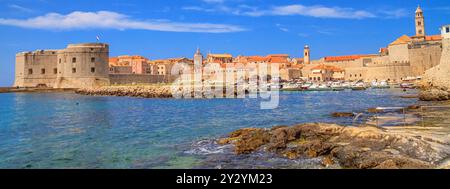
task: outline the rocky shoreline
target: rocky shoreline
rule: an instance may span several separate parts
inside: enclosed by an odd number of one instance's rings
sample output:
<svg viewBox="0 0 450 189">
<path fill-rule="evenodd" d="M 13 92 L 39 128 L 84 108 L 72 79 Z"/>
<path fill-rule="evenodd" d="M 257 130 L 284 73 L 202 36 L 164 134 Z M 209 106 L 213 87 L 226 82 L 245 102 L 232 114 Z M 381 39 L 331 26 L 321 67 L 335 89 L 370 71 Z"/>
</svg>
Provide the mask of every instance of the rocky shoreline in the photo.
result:
<svg viewBox="0 0 450 189">
<path fill-rule="evenodd" d="M 126 96 L 130 97 L 153 98 L 172 98 L 172 94 L 171 90 L 169 86 L 158 86 L 149 85 L 147 86 L 107 86 L 96 88 L 85 88 L 76 90 L 75 93 L 84 95 L 99 96 Z"/>
<path fill-rule="evenodd" d="M 448 151 L 449 141 L 425 140 L 419 137 L 398 132 L 394 133 L 384 129 L 368 126 L 356 127 L 342 126 L 334 124 L 316 123 L 311 123 L 292 126 L 279 126 L 265 129 L 261 128 L 248 128 L 240 129 L 231 133 L 225 138 L 218 139 L 217 144 L 222 145 L 232 144 L 236 155 L 248 154 L 262 151 L 265 153 L 273 153 L 286 158 L 293 160 L 304 158 L 321 158 L 322 165 L 325 167 L 337 165 L 342 168 L 367 169 L 393 169 L 397 168 L 404 169 L 417 168 L 421 169 L 438 168 L 442 162 L 450 156 Z M 436 147 L 436 145 L 443 145 L 447 147 L 444 150 Z"/>
<path fill-rule="evenodd" d="M 419 99 L 423 101 L 445 101 L 450 100 L 450 92 L 447 88 L 443 87 L 440 88 L 436 87 L 428 87 L 422 89 L 419 94 Z"/>
</svg>

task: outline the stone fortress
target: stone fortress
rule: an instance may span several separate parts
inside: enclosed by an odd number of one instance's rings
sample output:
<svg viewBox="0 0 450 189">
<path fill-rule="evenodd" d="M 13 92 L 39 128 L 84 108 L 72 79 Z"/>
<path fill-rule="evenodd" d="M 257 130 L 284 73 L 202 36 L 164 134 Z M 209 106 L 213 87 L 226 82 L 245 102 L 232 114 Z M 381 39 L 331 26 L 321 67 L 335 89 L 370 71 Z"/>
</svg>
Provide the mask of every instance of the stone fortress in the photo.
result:
<svg viewBox="0 0 450 189">
<path fill-rule="evenodd" d="M 75 88 L 101 86 L 110 84 L 109 79 L 109 68 L 108 64 L 109 58 L 109 47 L 107 44 L 97 43 L 86 43 L 82 44 L 72 44 L 61 50 L 39 50 L 32 52 L 23 52 L 16 55 L 15 87 L 42 87 L 65 88 Z"/>
<path fill-rule="evenodd" d="M 246 64 L 278 64 L 280 70 L 279 75 L 282 80 L 293 80 L 298 79 L 323 82 L 340 80 L 353 81 L 365 81 L 384 80 L 392 82 L 399 82 L 420 79 L 424 74 L 429 76 L 442 69 L 436 65 L 449 60 L 448 53 L 445 48 L 448 44 L 448 26 L 441 27 L 441 35 L 427 35 L 425 29 L 425 17 L 420 5 L 415 12 L 415 36 L 403 35 L 385 47 L 381 48 L 377 54 L 334 56 L 330 56 L 315 60 L 311 59 L 312 48 L 306 45 L 303 51 L 303 58 L 291 58 L 286 54 L 275 54 L 264 56 L 244 56 L 240 55 L 236 57 L 226 53 L 220 54 L 214 54 L 208 53 L 204 59 L 198 48 L 193 60 L 185 57 L 159 60 L 150 60 L 142 56 L 121 56 L 109 58 L 109 49 L 107 44 L 99 43 L 92 43 L 69 45 L 66 49 L 58 50 L 40 50 L 32 52 L 17 53 L 16 60 L 15 87 L 36 87 L 43 86 L 57 88 L 79 88 L 94 87 L 113 84 L 123 85 L 133 84 L 166 83 L 173 82 L 180 73 L 171 73 L 172 67 L 179 62 L 194 67 L 194 59 L 198 62 L 199 56 L 202 65 L 209 63 L 218 63 L 223 70 L 220 72 L 235 72 L 244 69 Z M 432 81 L 440 81 L 440 79 L 433 77 Z"/>
</svg>

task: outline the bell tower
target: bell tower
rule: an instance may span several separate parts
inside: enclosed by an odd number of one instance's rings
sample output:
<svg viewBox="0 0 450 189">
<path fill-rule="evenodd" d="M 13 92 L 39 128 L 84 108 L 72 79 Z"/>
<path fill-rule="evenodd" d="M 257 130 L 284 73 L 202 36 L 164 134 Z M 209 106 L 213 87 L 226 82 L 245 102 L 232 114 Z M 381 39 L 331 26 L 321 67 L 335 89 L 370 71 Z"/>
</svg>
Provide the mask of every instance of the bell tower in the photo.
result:
<svg viewBox="0 0 450 189">
<path fill-rule="evenodd" d="M 310 64 L 310 49 L 308 45 L 307 44 L 304 48 L 304 64 Z"/>
<path fill-rule="evenodd" d="M 425 30 L 425 25 L 423 12 L 419 4 L 415 13 L 415 20 L 416 36 L 423 37 L 426 35 Z"/>
</svg>

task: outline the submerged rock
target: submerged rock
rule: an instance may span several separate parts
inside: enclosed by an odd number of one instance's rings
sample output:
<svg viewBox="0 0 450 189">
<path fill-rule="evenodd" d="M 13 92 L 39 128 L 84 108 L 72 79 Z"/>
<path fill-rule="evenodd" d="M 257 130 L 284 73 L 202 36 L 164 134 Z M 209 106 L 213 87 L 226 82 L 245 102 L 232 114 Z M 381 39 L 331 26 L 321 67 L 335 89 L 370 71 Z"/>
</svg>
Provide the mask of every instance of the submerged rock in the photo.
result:
<svg viewBox="0 0 450 189">
<path fill-rule="evenodd" d="M 367 111 L 369 113 L 381 113 L 384 111 L 376 108 L 368 108 Z"/>
<path fill-rule="evenodd" d="M 350 112 L 335 112 L 331 114 L 333 118 L 334 117 L 353 117 L 354 115 L 354 113 Z"/>
<path fill-rule="evenodd" d="M 396 134 L 391 134 L 381 129 L 367 126 L 363 127 L 346 127 L 333 124 L 327 124 L 318 123 L 314 124 L 305 124 L 288 127 L 278 127 L 270 129 L 241 129 L 231 133 L 229 142 L 234 145 L 234 152 L 237 154 L 246 154 L 261 150 L 270 153 L 274 153 L 289 159 L 308 158 L 322 157 L 322 163 L 325 167 L 336 163 L 345 168 L 359 168 L 363 169 L 372 168 L 431 168 L 436 166 L 434 163 L 439 161 L 447 155 L 440 152 L 431 147 L 431 145 L 424 141 L 413 137 Z"/>
</svg>

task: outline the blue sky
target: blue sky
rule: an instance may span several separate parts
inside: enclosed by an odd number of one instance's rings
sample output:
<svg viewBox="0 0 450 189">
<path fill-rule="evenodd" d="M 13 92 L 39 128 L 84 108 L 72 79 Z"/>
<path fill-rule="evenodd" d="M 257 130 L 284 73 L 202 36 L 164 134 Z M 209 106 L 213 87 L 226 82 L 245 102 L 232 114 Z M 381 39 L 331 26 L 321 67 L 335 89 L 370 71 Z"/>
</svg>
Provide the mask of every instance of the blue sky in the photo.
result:
<svg viewBox="0 0 450 189">
<path fill-rule="evenodd" d="M 176 57 L 191 57 L 198 46 L 205 53 L 230 53 L 234 55 L 263 55 L 273 53 L 285 53 L 295 57 L 301 57 L 303 46 L 307 44 L 311 47 L 313 59 L 325 56 L 374 53 L 403 34 L 414 35 L 414 12 L 418 4 L 422 5 L 426 19 L 426 29 L 428 34 L 438 34 L 439 25 L 450 24 L 450 1 L 400 0 L 322 0 L 150 0 L 99 0 L 95 1 L 83 0 L 72 1 L 42 0 L 0 0 L 0 87 L 13 85 L 15 53 L 40 49 L 62 49 L 69 43 L 94 42 L 99 34 L 102 42 L 110 43 L 110 55 L 137 54 L 153 59 Z"/>
</svg>

